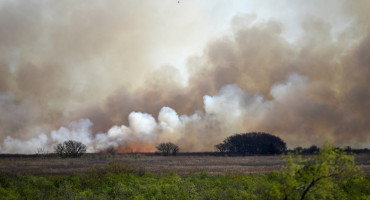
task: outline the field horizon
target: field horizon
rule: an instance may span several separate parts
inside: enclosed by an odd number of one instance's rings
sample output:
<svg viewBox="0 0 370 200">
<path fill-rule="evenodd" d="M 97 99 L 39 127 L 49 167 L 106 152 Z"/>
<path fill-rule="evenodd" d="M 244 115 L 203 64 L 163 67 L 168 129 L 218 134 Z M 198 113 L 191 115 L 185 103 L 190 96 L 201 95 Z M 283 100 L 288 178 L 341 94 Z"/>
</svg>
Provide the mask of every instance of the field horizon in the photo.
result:
<svg viewBox="0 0 370 200">
<path fill-rule="evenodd" d="M 43 176 L 56 175 L 69 175 L 83 173 L 92 168 L 102 168 L 113 162 L 117 162 L 135 168 L 141 168 L 153 174 L 168 173 L 173 172 L 180 175 L 185 175 L 191 173 L 196 173 L 205 172 L 211 175 L 223 175 L 232 173 L 239 174 L 260 174 L 270 172 L 276 172 L 281 170 L 281 166 L 284 162 L 281 155 L 273 155 L 235 156 L 221 155 L 214 152 L 182 152 L 175 156 L 163 156 L 158 153 L 119 153 L 115 154 L 93 153 L 84 154 L 81 158 L 59 158 L 54 154 L 0 154 L 0 173 L 7 174 L 18 174 Z M 367 178 L 370 176 L 370 153 L 354 154 L 356 163 L 364 172 Z"/>
</svg>

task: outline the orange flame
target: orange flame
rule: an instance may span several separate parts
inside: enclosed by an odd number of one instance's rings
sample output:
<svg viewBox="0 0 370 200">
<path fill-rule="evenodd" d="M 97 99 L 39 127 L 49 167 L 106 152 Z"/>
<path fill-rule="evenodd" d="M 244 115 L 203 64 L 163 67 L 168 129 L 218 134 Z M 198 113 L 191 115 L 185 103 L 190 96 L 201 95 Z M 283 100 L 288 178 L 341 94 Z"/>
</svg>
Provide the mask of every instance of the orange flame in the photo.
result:
<svg viewBox="0 0 370 200">
<path fill-rule="evenodd" d="M 138 152 L 148 152 L 152 153 L 155 152 L 155 145 L 153 143 L 149 142 L 144 143 L 138 142 L 130 142 L 130 143 L 123 145 L 125 146 L 120 146 L 117 151 L 117 152 L 121 153 Z"/>
</svg>

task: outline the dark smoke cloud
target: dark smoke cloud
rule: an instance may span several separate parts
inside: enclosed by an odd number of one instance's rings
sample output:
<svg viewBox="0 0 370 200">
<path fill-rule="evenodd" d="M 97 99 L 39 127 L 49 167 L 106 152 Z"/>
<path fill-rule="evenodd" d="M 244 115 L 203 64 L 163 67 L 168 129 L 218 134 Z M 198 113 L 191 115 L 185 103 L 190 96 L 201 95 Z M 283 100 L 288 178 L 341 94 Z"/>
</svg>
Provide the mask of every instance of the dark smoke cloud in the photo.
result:
<svg viewBox="0 0 370 200">
<path fill-rule="evenodd" d="M 213 146 L 232 134 L 240 132 L 265 131 L 281 136 L 290 147 L 324 143 L 329 140 L 337 145 L 350 145 L 356 147 L 368 147 L 370 131 L 370 79 L 370 26 L 368 22 L 370 5 L 367 1 L 347 1 L 341 2 L 346 14 L 352 17 L 345 23 L 350 25 L 339 33 L 323 18 L 310 14 L 305 16 L 301 23 L 302 33 L 293 41 L 288 40 L 284 34 L 284 22 L 276 20 L 257 21 L 257 16 L 239 14 L 231 21 L 229 33 L 209 41 L 201 55 L 189 57 L 187 63 L 188 78 L 185 85 L 183 73 L 175 66 L 166 65 L 159 68 L 150 63 L 153 48 L 161 42 L 153 40 L 164 33 L 156 24 L 165 18 L 159 13 L 150 12 L 155 5 L 150 3 L 142 5 L 134 12 L 129 10 L 136 3 L 129 1 L 112 5 L 96 1 L 85 7 L 68 1 L 62 3 L 3 1 L 0 8 L 0 27 L 7 27 L 0 30 L 0 139 L 4 141 L 0 148 L 2 152 L 29 152 L 42 145 L 49 146 L 67 139 L 77 139 L 89 145 L 89 151 L 99 151 L 109 147 L 118 148 L 122 151 L 153 151 L 157 142 L 170 141 L 178 143 L 184 151 L 212 151 Z M 141 12 L 143 17 L 134 17 Z"/>
</svg>

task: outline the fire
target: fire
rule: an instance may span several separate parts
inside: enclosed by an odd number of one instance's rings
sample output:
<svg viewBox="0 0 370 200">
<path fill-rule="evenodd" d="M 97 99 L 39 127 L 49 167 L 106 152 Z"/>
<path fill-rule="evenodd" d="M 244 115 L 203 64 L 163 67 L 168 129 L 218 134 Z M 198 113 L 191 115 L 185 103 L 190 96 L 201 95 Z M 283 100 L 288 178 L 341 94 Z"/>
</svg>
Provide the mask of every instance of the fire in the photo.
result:
<svg viewBox="0 0 370 200">
<path fill-rule="evenodd" d="M 146 152 L 151 153 L 155 152 L 155 145 L 153 143 L 149 142 L 132 142 L 130 143 L 125 145 L 118 148 L 117 152 L 120 153 L 138 152 Z"/>
</svg>

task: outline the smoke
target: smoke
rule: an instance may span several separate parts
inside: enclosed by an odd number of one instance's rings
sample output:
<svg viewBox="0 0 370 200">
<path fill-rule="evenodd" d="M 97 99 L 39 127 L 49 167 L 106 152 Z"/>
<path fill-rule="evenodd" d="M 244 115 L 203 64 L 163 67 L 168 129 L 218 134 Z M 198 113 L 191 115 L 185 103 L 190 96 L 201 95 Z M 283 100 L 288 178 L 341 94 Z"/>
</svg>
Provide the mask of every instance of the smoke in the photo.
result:
<svg viewBox="0 0 370 200">
<path fill-rule="evenodd" d="M 18 148 L 22 149 L 22 153 L 29 152 L 38 147 L 34 145 L 49 146 L 49 151 L 53 151 L 51 147 L 68 139 L 80 141 L 87 145 L 89 152 L 99 152 L 112 147 L 121 151 L 155 151 L 155 143 L 170 141 L 181 144 L 183 149 L 191 149 L 194 151 L 206 151 L 213 148 L 213 145 L 220 141 L 231 133 L 243 132 L 245 130 L 267 130 L 271 127 L 266 127 L 266 123 L 272 126 L 281 126 L 279 120 L 276 125 L 276 116 L 270 115 L 278 115 L 283 116 L 282 112 L 289 113 L 286 109 L 282 109 L 287 103 L 291 106 L 295 106 L 290 101 L 293 95 L 297 95 L 301 91 L 310 84 L 307 77 L 296 74 L 290 74 L 284 82 L 273 85 L 270 91 L 273 100 L 268 100 L 261 94 L 252 94 L 243 90 L 235 84 L 226 85 L 221 88 L 216 95 L 212 96 L 207 95 L 203 97 L 203 103 L 204 111 L 197 111 L 191 115 L 180 115 L 173 109 L 169 107 L 164 107 L 160 110 L 156 119 L 151 114 L 138 112 L 131 112 L 128 117 L 128 125 L 113 126 L 105 133 L 93 134 L 91 128 L 93 125 L 91 121 L 87 119 L 82 119 L 70 123 L 68 128 L 62 127 L 57 130 L 52 131 L 49 137 L 42 135 L 24 142 L 23 148 L 21 141 L 8 136 L 4 141 L 2 151 L 5 152 L 12 152 Z M 292 127 L 291 124 L 304 124 L 303 119 L 298 116 L 287 116 L 286 114 L 282 120 L 291 120 L 289 127 L 283 127 L 284 130 L 299 128 L 301 127 Z M 294 110 L 304 109 L 303 106 L 318 107 L 318 109 L 324 109 L 318 105 L 310 105 L 310 102 L 304 102 L 304 105 L 298 104 Z M 325 110 L 316 110 L 309 108 L 305 112 L 325 112 Z M 321 140 L 322 136 L 319 137 L 317 141 Z"/>
<path fill-rule="evenodd" d="M 275 5 L 296 8 L 303 13 L 292 16 L 274 11 L 276 17 L 265 19 L 259 14 L 234 14 L 227 29 L 221 34 L 213 34 L 216 25 L 209 10 L 200 4 L 188 2 L 180 9 L 173 12 L 173 7 L 178 5 L 169 1 L 162 3 L 147 2 L 139 4 L 134 1 L 107 2 L 95 1 L 82 5 L 73 1 L 54 2 L 50 1 L 0 1 L 0 75 L 0 153 L 33 153 L 38 147 L 47 147 L 50 152 L 54 145 L 69 139 L 79 140 L 87 145 L 89 152 L 97 152 L 112 147 L 122 151 L 154 151 L 156 143 L 169 141 L 177 143 L 183 151 L 212 151 L 215 145 L 231 134 L 252 131 L 264 131 L 277 135 L 287 142 L 289 147 L 319 144 L 330 141 L 337 145 L 350 145 L 354 147 L 368 147 L 370 131 L 370 80 L 370 31 L 368 10 L 370 6 L 369 1 L 330 1 L 333 11 L 331 16 L 321 9 L 315 14 L 315 10 L 322 7 L 321 2 L 309 3 L 304 7 L 289 1 Z M 286 21 L 288 15 L 293 21 Z"/>
</svg>

